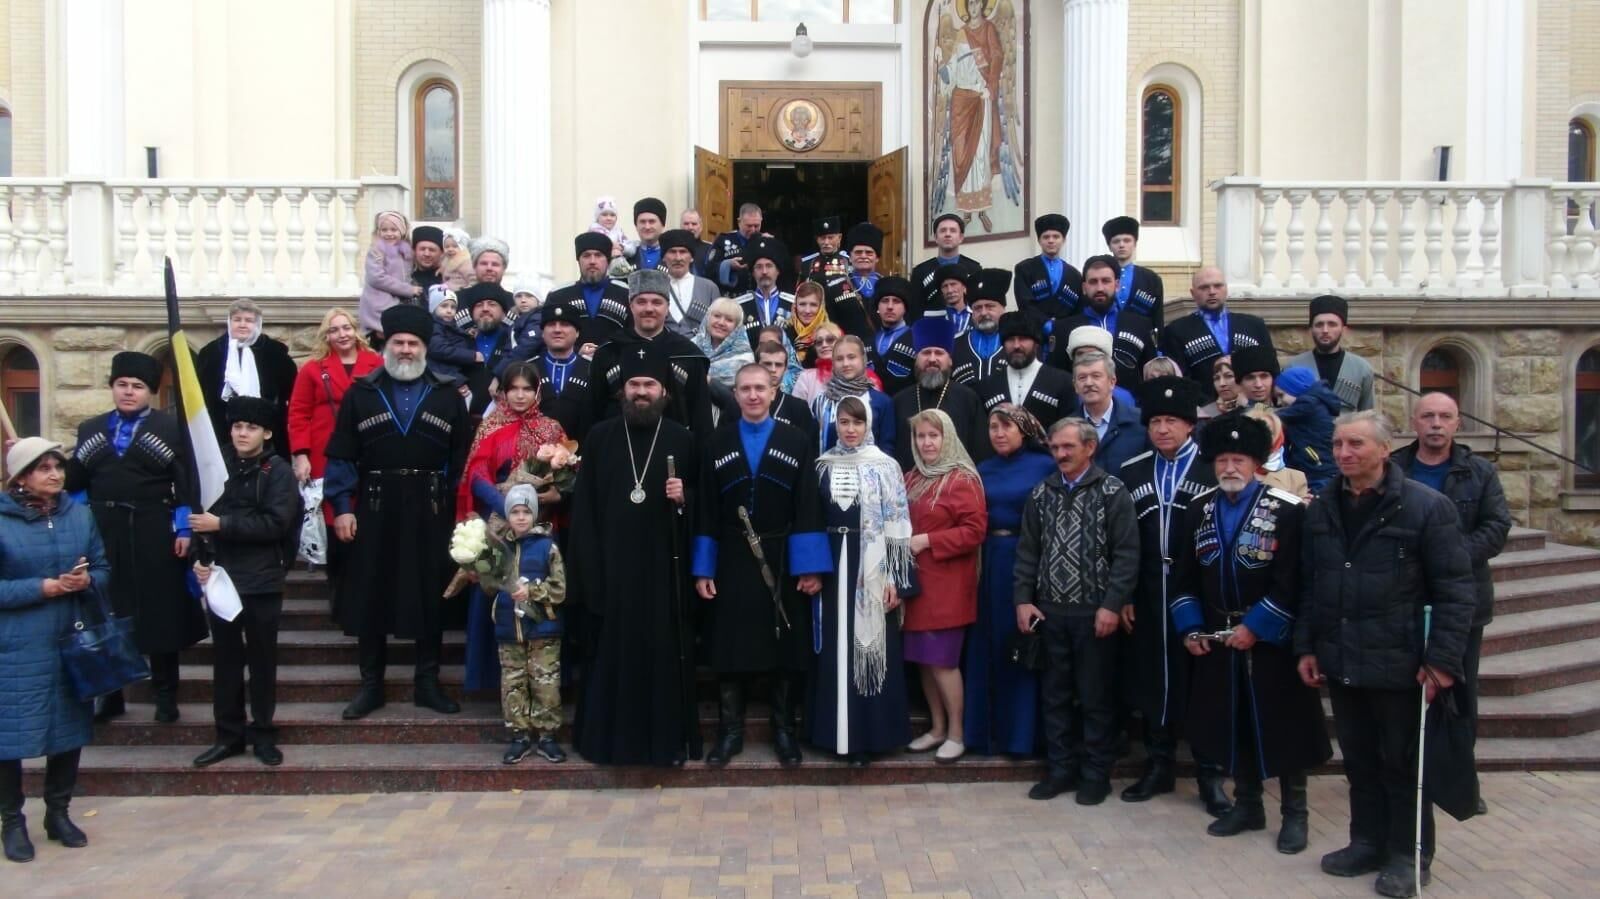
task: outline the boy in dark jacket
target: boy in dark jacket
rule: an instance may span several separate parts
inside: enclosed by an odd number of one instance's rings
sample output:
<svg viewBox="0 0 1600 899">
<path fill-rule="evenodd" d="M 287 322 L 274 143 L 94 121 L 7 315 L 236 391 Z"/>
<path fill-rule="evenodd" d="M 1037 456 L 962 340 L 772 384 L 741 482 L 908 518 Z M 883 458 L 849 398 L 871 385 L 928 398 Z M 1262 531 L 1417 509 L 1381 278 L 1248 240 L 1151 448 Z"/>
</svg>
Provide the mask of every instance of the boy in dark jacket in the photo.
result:
<svg viewBox="0 0 1600 899">
<path fill-rule="evenodd" d="M 565 573 L 561 555 L 547 528 L 535 528 L 539 503 L 533 486 L 521 483 L 508 491 L 504 506 L 510 532 L 509 537 L 518 555 L 519 581 L 511 591 L 501 590 L 495 597 L 491 613 L 499 646 L 503 716 L 513 735 L 502 761 L 514 765 L 534 751 L 550 762 L 564 762 L 566 755 L 555 738 L 563 720 L 560 693 L 560 654 L 562 626 L 555 608 L 565 600 Z"/>
<path fill-rule="evenodd" d="M 1284 429 L 1285 443 L 1284 464 L 1305 474 L 1309 489 L 1317 494 L 1339 472 L 1333 457 L 1332 444 L 1335 420 L 1341 411 L 1341 401 L 1320 379 L 1314 370 L 1301 367 L 1290 367 L 1276 377 L 1274 386 L 1284 401 L 1275 410 Z"/>
<path fill-rule="evenodd" d="M 234 456 L 223 495 L 205 512 L 191 515 L 190 524 L 196 536 L 210 536 L 210 563 L 195 562 L 196 579 L 206 588 L 213 645 L 214 711 L 218 742 L 194 760 L 195 767 L 206 767 L 244 752 L 247 735 L 259 760 L 270 767 L 283 763 L 274 728 L 278 632 L 286 571 L 292 563 L 303 509 L 291 464 L 280 457 L 263 453 L 276 415 L 273 404 L 254 397 L 236 397 L 227 405 Z M 243 608 L 229 621 L 218 614 L 219 596 L 228 583 L 237 594 Z M 245 668 L 249 670 L 250 728 L 245 727 Z"/>
<path fill-rule="evenodd" d="M 428 345 L 427 359 L 429 368 L 444 380 L 465 381 L 465 367 L 481 363 L 482 359 L 475 348 L 473 335 L 456 324 L 457 295 L 442 284 L 429 288 L 428 299 L 430 311 L 436 319 Z"/>
</svg>

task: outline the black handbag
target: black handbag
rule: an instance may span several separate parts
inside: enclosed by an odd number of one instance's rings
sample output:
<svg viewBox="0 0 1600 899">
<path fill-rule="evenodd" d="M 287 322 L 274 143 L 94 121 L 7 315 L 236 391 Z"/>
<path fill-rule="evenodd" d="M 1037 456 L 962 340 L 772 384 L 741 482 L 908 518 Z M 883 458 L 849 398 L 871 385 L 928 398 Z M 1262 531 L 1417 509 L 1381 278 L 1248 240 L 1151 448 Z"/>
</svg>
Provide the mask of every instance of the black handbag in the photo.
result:
<svg viewBox="0 0 1600 899">
<path fill-rule="evenodd" d="M 1028 671 L 1043 672 L 1047 666 L 1047 658 L 1042 636 L 1036 631 L 1016 632 L 1010 635 L 1007 646 L 1007 657 L 1011 662 Z"/>
<path fill-rule="evenodd" d="M 1458 692 L 1466 688 L 1463 684 L 1439 692 L 1428 709 L 1425 733 L 1424 796 L 1435 805 L 1460 822 L 1475 816 L 1478 797 L 1478 782 L 1475 765 L 1474 722 L 1460 712 Z"/>
<path fill-rule="evenodd" d="M 114 616 L 104 596 L 99 590 L 91 588 L 76 597 L 76 614 L 73 629 L 58 640 L 62 662 L 76 698 L 86 702 L 121 689 L 130 684 L 150 677 L 150 669 L 134 643 L 132 619 Z"/>
</svg>

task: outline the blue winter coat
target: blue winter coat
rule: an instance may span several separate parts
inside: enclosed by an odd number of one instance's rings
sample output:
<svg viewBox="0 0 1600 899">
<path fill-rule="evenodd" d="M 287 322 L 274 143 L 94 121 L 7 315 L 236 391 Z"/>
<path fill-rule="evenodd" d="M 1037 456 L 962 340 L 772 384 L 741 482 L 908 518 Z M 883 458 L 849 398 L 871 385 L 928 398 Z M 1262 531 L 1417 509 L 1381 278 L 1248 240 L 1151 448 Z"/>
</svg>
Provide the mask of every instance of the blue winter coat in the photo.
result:
<svg viewBox="0 0 1600 899">
<path fill-rule="evenodd" d="M 0 494 L 0 760 L 22 759 L 59 753 L 85 746 L 92 738 L 92 703 L 77 701 L 60 659 L 58 639 L 73 628 L 79 603 L 73 597 L 44 598 L 42 581 L 71 570 L 79 557 L 87 558 L 93 587 L 103 592 L 109 588 L 110 568 L 90 509 L 62 494 L 55 514 L 48 516 L 22 506 L 8 494 Z"/>
<path fill-rule="evenodd" d="M 1341 403 L 1338 396 L 1318 381 L 1288 405 L 1276 408 L 1285 436 L 1284 461 L 1286 466 L 1304 473 L 1311 491 L 1317 494 L 1339 472 L 1333 457 L 1332 441 L 1334 430 L 1334 421 L 1341 412 Z"/>
</svg>

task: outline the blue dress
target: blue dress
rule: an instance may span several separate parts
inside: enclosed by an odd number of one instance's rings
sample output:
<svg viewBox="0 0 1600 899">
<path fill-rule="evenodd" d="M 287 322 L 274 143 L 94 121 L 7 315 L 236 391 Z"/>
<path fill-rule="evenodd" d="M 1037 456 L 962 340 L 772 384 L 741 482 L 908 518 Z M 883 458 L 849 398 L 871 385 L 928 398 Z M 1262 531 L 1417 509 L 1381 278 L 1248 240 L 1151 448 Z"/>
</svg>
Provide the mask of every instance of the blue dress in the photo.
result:
<svg viewBox="0 0 1600 899">
<path fill-rule="evenodd" d="M 1033 755 L 1037 749 L 1040 716 L 1038 675 L 1012 664 L 1007 657 L 1009 641 L 1017 626 L 1013 597 L 1013 569 L 1023 506 L 1032 489 L 1057 469 L 1048 453 L 1024 448 L 1008 457 L 992 456 L 977 465 L 986 497 L 990 535 L 985 540 L 979 577 L 978 617 L 970 633 L 963 672 L 966 692 L 965 747 L 979 754 Z M 1012 531 L 1012 535 L 995 535 L 994 531 Z"/>
</svg>

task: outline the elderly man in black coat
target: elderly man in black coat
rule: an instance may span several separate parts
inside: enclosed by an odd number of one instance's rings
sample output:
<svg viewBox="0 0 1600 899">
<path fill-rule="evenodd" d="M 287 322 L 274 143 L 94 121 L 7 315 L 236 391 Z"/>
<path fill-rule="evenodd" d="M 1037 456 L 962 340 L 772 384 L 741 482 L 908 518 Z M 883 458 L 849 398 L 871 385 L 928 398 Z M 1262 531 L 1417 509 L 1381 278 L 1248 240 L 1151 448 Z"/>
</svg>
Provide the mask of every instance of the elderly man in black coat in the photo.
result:
<svg viewBox="0 0 1600 899">
<path fill-rule="evenodd" d="M 1308 686 L 1328 685 L 1351 799 L 1350 845 L 1323 857 L 1321 867 L 1329 875 L 1352 877 L 1381 869 L 1374 888 L 1384 896 L 1412 896 L 1418 889 L 1413 867 L 1419 704 L 1463 679 L 1462 660 L 1476 602 L 1471 563 L 1450 499 L 1411 479 L 1389 457 L 1390 428 L 1379 412 L 1367 410 L 1339 417 L 1332 446 L 1340 472 L 1313 501 L 1306 517 L 1300 584 L 1301 601 L 1293 638 L 1301 676 Z M 1432 804 L 1423 804 L 1421 882 L 1425 886 L 1434 849 Z"/>
</svg>

